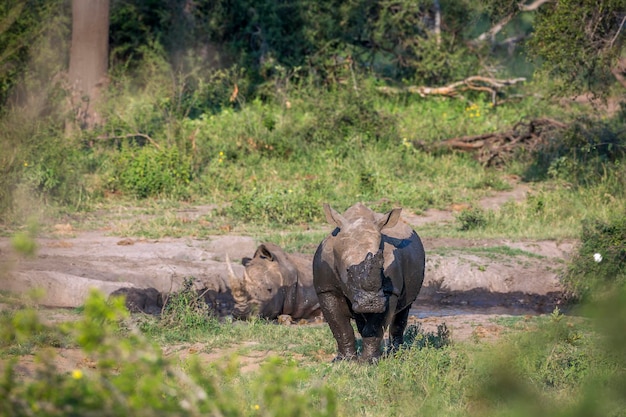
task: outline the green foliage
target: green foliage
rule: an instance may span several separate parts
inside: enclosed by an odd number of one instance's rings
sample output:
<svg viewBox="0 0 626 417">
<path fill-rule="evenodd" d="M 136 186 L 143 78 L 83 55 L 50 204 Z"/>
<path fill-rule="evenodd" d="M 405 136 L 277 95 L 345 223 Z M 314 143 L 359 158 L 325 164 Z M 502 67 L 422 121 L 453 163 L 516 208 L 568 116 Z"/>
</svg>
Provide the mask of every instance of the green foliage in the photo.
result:
<svg viewBox="0 0 626 417">
<path fill-rule="evenodd" d="M 223 209 L 223 214 L 243 222 L 252 222 L 262 224 L 296 224 L 319 221 L 321 220 L 319 197 L 307 192 L 307 189 L 292 190 L 264 191 L 254 188 L 248 193 L 242 194 L 234 199 L 231 205 Z"/>
<path fill-rule="evenodd" d="M 207 303 L 203 297 L 194 287 L 195 278 L 189 277 L 183 281 L 183 287 L 179 291 L 170 293 L 164 302 L 164 307 L 159 319 L 158 326 L 163 329 L 167 329 L 173 335 L 183 335 L 191 331 L 208 333 L 214 332 L 217 325 L 217 319 L 213 314 Z"/>
<path fill-rule="evenodd" d="M 592 299 L 603 296 L 614 287 L 623 287 L 626 283 L 626 218 L 621 216 L 608 221 L 591 220 L 583 222 L 580 240 L 580 245 L 574 257 L 570 263 L 562 280 L 572 295 L 580 300 Z"/>
<path fill-rule="evenodd" d="M 465 231 L 484 228 L 489 222 L 490 213 L 482 209 L 477 207 L 472 207 L 474 208 L 465 209 L 459 212 L 459 213 L 456 217 L 459 223 L 459 230 Z"/>
<path fill-rule="evenodd" d="M 65 10 L 65 2 L 60 0 L 30 0 L 26 1 L 14 0 L 4 1 L 0 6 L 0 114 L 4 113 L 5 106 L 15 89 L 24 78 L 25 72 L 29 71 L 29 67 L 32 63 L 33 58 L 32 54 L 37 53 L 37 48 L 33 45 L 38 45 L 43 37 L 52 36 L 51 26 L 55 24 L 53 17 L 57 14 Z"/>
<path fill-rule="evenodd" d="M 425 333 L 419 324 L 411 324 L 406 328 L 404 336 L 404 343 L 403 347 L 410 349 L 413 348 L 422 349 L 426 347 L 432 347 L 430 348 L 440 349 L 451 344 L 451 334 L 445 323 L 437 326 L 436 334 L 431 332 Z"/>
<path fill-rule="evenodd" d="M 535 162 L 529 167 L 528 174 L 529 178 L 548 177 L 567 181 L 577 185 L 587 185 L 595 183 L 606 177 L 610 172 L 619 171 L 623 160 L 626 155 L 626 133 L 622 127 L 624 118 L 620 114 L 607 121 L 600 121 L 589 118 L 580 118 L 573 123 L 560 136 L 556 137 L 544 147 L 537 152 Z"/>
<path fill-rule="evenodd" d="M 299 415 L 324 416 L 337 416 L 337 400 L 334 391 L 326 385 L 313 386 L 304 394 L 298 390 L 298 385 L 309 378 L 309 373 L 298 367 L 295 361 L 287 362 L 279 358 L 271 358 L 261 366 L 261 373 L 265 376 L 256 381 L 256 390 L 261 393 L 263 405 L 252 405 L 252 411 L 259 411 L 260 415 L 266 410 L 274 410 L 271 416 L 282 417 L 287 417 Z"/>
<path fill-rule="evenodd" d="M 625 371 L 619 369 L 623 348 L 608 344 L 604 337 L 611 335 L 601 330 L 601 322 L 605 319 L 614 325 L 622 322 L 622 318 L 617 315 L 610 317 L 594 313 L 591 322 L 577 324 L 575 318 L 564 316 L 557 311 L 542 321 L 536 330 L 515 335 L 482 354 L 477 362 L 476 379 L 468 394 L 472 405 L 478 411 L 477 415 L 501 416 L 508 415 L 561 415 L 565 416 L 586 415 L 623 415 L 624 395 L 614 393 L 613 386 L 623 384 Z"/>
<path fill-rule="evenodd" d="M 14 217 L 22 221 L 35 214 L 40 205 L 59 203 L 68 206 L 79 207 L 85 202 L 86 192 L 83 174 L 86 166 L 86 158 L 78 142 L 70 138 L 64 138 L 60 132 L 62 128 L 63 116 L 55 112 L 47 117 L 31 114 L 27 109 L 17 108 L 5 115 L 0 121 L 0 145 L 4 150 L 0 156 L 0 170 L 4 173 L 0 177 L 0 218 L 15 220 Z M 57 105 L 54 101 L 50 105 Z"/>
<path fill-rule="evenodd" d="M 417 326 L 408 328 L 404 339 L 409 346 L 385 357 L 376 365 L 328 362 L 335 347 L 328 326 L 281 326 L 261 321 L 246 323 L 216 323 L 213 331 L 205 333 L 180 332 L 188 336 L 183 341 L 205 346 L 212 356 L 208 363 L 204 351 L 185 359 L 187 348 L 181 350 L 182 357 L 162 353 L 181 344 L 158 346 L 152 341 L 160 336 L 153 332 L 149 338 L 128 324 L 127 313 L 121 300 L 106 300 L 103 294 L 91 293 L 77 321 L 54 326 L 41 322 L 38 312 L 29 309 L 5 310 L 0 315 L 0 353 L 4 372 L 0 379 L 0 414 L 9 416 L 36 415 L 84 415 L 92 413 L 103 415 L 301 415 L 305 416 L 360 415 L 444 416 L 581 415 L 624 415 L 626 400 L 622 387 L 626 380 L 624 327 L 626 299 L 624 288 L 618 288 L 604 298 L 586 306 L 585 317 L 564 315 L 558 309 L 549 315 L 538 317 L 517 330 L 512 329 L 494 343 L 451 342 L 449 330 L 443 324 L 434 333 L 425 333 Z M 90 366 L 61 371 L 49 346 L 67 346 L 68 342 L 80 348 Z M 31 378 L 17 375 L 18 355 L 34 353 L 38 364 Z M 259 369 L 243 371 L 245 363 L 227 352 L 242 352 L 242 361 L 261 357 Z M 229 347 L 220 358 L 215 346 Z M 284 357 L 266 356 L 268 350 Z M 27 344 L 30 350 L 17 349 Z"/>
<path fill-rule="evenodd" d="M 66 374 L 56 368 L 54 354 L 48 350 L 38 350 L 36 354 L 39 365 L 34 372 L 33 378 L 18 377 L 15 360 L 7 361 L 0 382 L 0 414 L 4 416 L 25 416 L 34 414 L 44 416 L 97 414 L 102 415 L 140 415 L 147 416 L 172 415 L 293 415 L 290 411 L 306 416 L 321 416 L 336 415 L 336 400 L 332 390 L 322 386 L 308 386 L 310 375 L 291 362 L 271 360 L 245 385 L 250 387 L 250 392 L 240 385 L 242 378 L 232 364 L 202 367 L 196 359 L 181 365 L 165 357 L 160 347 L 154 345 L 138 332 L 122 332 L 121 320 L 128 315 L 121 298 L 109 302 L 100 293 L 94 292 L 87 299 L 82 317 L 75 323 L 67 323 L 62 326 L 72 337 L 94 367 L 90 368 L 77 367 Z M 2 345 L 32 337 L 46 328 L 34 310 L 14 313 L 12 320 L 6 320 L 5 312 L 0 317 Z"/>
<path fill-rule="evenodd" d="M 535 32 L 530 44 L 532 53 L 545 61 L 542 68 L 547 77 L 555 77 L 562 82 L 557 84 L 563 94 L 591 91 L 595 94 L 603 94 L 614 79 L 610 72 L 619 56 L 623 53 L 624 43 L 624 35 L 620 34 L 623 16 L 626 5 L 625 0 L 606 0 L 598 2 L 591 0 L 568 0 L 553 3 L 539 9 L 535 25 Z"/>
<path fill-rule="evenodd" d="M 113 191 L 118 189 L 139 198 L 158 196 L 171 196 L 179 198 L 185 198 L 187 194 L 187 188 L 192 178 L 191 162 L 188 157 L 181 155 L 177 147 L 158 148 L 148 145 L 142 147 L 134 145 L 122 146 L 121 152 L 117 155 L 118 159 L 113 162 L 114 167 L 113 171 L 114 179 L 109 185 Z"/>
<path fill-rule="evenodd" d="M 37 249 L 37 243 L 35 239 L 38 228 L 36 222 L 32 222 L 27 228 L 27 230 L 17 232 L 13 235 L 11 239 L 11 243 L 14 249 L 19 253 L 30 257 L 34 257 Z"/>
</svg>

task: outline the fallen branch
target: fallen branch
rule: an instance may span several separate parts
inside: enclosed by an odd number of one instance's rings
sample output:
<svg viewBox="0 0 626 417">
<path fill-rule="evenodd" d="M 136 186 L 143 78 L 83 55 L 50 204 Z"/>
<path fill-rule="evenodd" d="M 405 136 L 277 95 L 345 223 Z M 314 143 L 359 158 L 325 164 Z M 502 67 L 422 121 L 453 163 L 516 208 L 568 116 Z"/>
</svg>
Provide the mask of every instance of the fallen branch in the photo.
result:
<svg viewBox="0 0 626 417">
<path fill-rule="evenodd" d="M 522 148 L 526 150 L 535 151 L 555 132 L 567 128 L 566 124 L 549 118 L 533 119 L 529 123 L 519 122 L 509 131 L 457 137 L 451 138 L 432 145 L 426 145 L 422 142 L 414 142 L 414 146 L 429 150 L 446 149 L 473 152 L 477 160 L 486 166 L 498 166 L 509 160 L 517 150 Z"/>
<path fill-rule="evenodd" d="M 441 87 L 409 86 L 404 88 L 390 87 L 378 87 L 378 91 L 385 94 L 394 94 L 409 93 L 418 94 L 423 97 L 430 95 L 438 95 L 452 97 L 458 96 L 461 92 L 469 90 L 481 91 L 485 91 L 490 93 L 492 97 L 492 103 L 496 106 L 496 96 L 498 91 L 502 88 L 526 81 L 523 77 L 511 79 L 498 79 L 480 76 L 473 76 L 463 80 Z"/>
<path fill-rule="evenodd" d="M 103 136 L 99 136 L 95 139 L 102 140 L 117 139 L 121 139 L 137 137 L 141 137 L 145 139 L 153 145 L 160 151 L 160 147 L 156 141 L 154 140 L 149 136 L 145 134 L 139 133 L 132 133 L 130 134 L 123 135 L 109 136 L 107 135 Z"/>
</svg>

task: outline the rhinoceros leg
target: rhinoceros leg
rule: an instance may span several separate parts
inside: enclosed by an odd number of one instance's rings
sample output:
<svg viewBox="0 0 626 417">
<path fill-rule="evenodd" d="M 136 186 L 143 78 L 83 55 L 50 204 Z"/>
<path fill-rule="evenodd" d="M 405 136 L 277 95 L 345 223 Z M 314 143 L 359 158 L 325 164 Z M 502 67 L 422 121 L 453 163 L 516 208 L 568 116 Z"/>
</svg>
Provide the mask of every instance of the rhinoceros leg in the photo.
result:
<svg viewBox="0 0 626 417">
<path fill-rule="evenodd" d="M 404 341 L 404 332 L 407 325 L 410 308 L 409 306 L 403 310 L 397 313 L 393 319 L 390 327 L 389 331 L 391 346 L 391 350 L 397 350 Z"/>
<path fill-rule="evenodd" d="M 333 361 L 342 360 L 355 360 L 357 356 L 354 331 L 351 324 L 351 313 L 345 299 L 328 292 L 318 294 L 318 298 L 323 315 L 329 326 L 337 343 L 338 355 Z"/>
<path fill-rule="evenodd" d="M 355 317 L 357 328 L 362 337 L 363 346 L 360 360 L 367 362 L 374 362 L 381 356 L 381 346 L 383 335 L 383 327 L 385 316 L 385 314 L 360 314 Z"/>
</svg>

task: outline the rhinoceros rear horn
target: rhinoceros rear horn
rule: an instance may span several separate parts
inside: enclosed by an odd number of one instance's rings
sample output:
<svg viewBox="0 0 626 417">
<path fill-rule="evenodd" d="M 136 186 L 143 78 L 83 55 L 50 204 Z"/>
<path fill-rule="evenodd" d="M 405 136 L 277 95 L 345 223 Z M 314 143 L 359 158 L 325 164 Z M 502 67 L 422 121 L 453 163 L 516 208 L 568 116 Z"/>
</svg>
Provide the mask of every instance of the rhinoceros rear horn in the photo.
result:
<svg viewBox="0 0 626 417">
<path fill-rule="evenodd" d="M 402 209 L 400 208 L 395 208 L 387 213 L 381 218 L 377 221 L 378 229 L 381 230 L 388 228 L 394 227 L 397 223 L 399 221 Z"/>
<path fill-rule="evenodd" d="M 335 225 L 341 228 L 348 221 L 339 213 L 331 207 L 328 203 L 324 203 L 323 208 L 327 220 L 331 225 Z"/>
</svg>

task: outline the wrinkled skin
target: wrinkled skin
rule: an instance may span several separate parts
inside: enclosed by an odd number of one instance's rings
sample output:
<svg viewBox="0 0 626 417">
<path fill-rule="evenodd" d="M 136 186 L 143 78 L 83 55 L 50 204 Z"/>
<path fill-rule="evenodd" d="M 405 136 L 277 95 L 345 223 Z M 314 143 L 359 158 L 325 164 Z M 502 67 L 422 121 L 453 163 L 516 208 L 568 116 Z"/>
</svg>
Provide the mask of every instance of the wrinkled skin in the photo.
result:
<svg viewBox="0 0 626 417">
<path fill-rule="evenodd" d="M 401 209 L 395 209 L 383 215 L 375 212 L 358 202 L 341 215 L 325 203 L 324 209 L 327 220 L 335 229 L 319 246 L 313 260 L 314 285 L 324 317 L 328 323 L 337 342 L 338 354 L 335 360 L 360 360 L 373 363 L 380 357 L 382 340 L 385 328 L 389 328 L 391 349 L 397 349 L 403 341 L 403 336 L 407 323 L 409 311 L 421 288 L 424 279 L 425 253 L 421 240 L 412 228 L 400 220 Z M 355 320 L 363 342 L 361 357 L 357 357 L 354 332 L 350 320 Z"/>
<path fill-rule="evenodd" d="M 243 258 L 242 263 L 245 268 L 243 279 L 237 279 L 231 271 L 230 278 L 230 284 L 235 302 L 233 316 L 237 318 L 247 318 L 255 314 L 263 318 L 274 319 L 281 315 L 288 315 L 295 319 L 309 319 L 321 314 L 319 304 L 316 293 L 313 287 L 313 279 L 310 259 L 296 255 L 287 254 L 277 245 L 270 243 L 264 243 L 259 246 L 255 252 L 253 258 Z"/>
<path fill-rule="evenodd" d="M 124 287 L 112 292 L 109 297 L 113 297 L 124 296 L 126 308 L 132 313 L 143 313 L 156 315 L 160 314 L 164 303 L 162 296 L 157 289 L 151 287 L 149 288 L 144 288 Z"/>
</svg>

